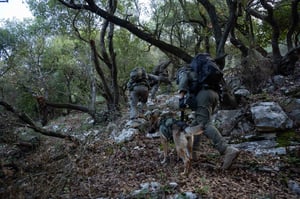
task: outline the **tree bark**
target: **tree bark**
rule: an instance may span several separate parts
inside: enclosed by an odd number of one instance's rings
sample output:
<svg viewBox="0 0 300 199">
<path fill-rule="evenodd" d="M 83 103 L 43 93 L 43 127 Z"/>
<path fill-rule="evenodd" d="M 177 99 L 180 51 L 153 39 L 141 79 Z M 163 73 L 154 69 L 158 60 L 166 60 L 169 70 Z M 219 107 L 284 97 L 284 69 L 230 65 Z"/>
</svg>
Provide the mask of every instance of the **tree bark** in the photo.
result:
<svg viewBox="0 0 300 199">
<path fill-rule="evenodd" d="M 76 142 L 78 142 L 79 141 L 75 138 L 69 135 L 65 135 L 61 133 L 57 132 L 49 131 L 45 129 L 38 126 L 26 113 L 22 112 L 20 112 L 17 110 L 12 106 L 6 102 L 4 101 L 0 101 L 0 105 L 2 105 L 6 110 L 11 112 L 13 113 L 21 120 L 25 123 L 26 123 L 28 128 L 31 128 L 37 132 L 38 132 L 44 135 L 54 137 L 66 139 Z"/>
<path fill-rule="evenodd" d="M 101 79 L 104 92 L 103 96 L 104 96 L 107 102 L 107 104 L 113 104 L 113 96 L 108 85 L 103 71 L 101 67 L 98 59 L 98 55 L 95 43 L 96 42 L 92 40 L 90 41 L 90 45 L 91 47 L 93 60 L 95 67 L 96 70 Z M 110 110 L 109 108 L 111 107 L 108 107 L 109 111 Z"/>
<path fill-rule="evenodd" d="M 278 40 L 279 40 L 280 32 L 279 26 L 274 18 L 274 11 L 272 6 L 268 4 L 269 3 L 265 0 L 261 0 L 259 1 L 264 9 L 266 9 L 267 13 L 266 15 L 260 13 L 256 10 L 250 8 L 250 5 L 247 9 L 247 12 L 253 16 L 266 22 L 272 27 L 272 41 L 271 41 L 273 57 L 273 64 L 277 74 L 279 69 L 278 63 L 279 64 L 280 62 L 282 57 L 280 52 Z"/>
<path fill-rule="evenodd" d="M 295 32 L 297 25 L 299 22 L 298 5 L 298 4 L 300 1 L 300 0 L 292 0 L 291 7 L 291 11 L 292 15 L 291 20 L 291 24 L 289 29 L 287 33 L 287 46 L 289 51 L 292 50 L 293 46 L 292 37 L 292 35 L 296 33 Z"/>
<path fill-rule="evenodd" d="M 156 39 L 150 34 L 140 29 L 136 26 L 128 21 L 120 18 L 109 13 L 97 6 L 94 0 L 85 0 L 86 3 L 78 4 L 77 4 L 73 1 L 59 0 L 59 2 L 60 2 L 67 7 L 78 10 L 85 9 L 83 10 L 88 10 L 109 21 L 117 25 L 126 29 L 141 39 L 157 47 L 163 51 L 169 52 L 170 53 L 183 60 L 187 63 L 190 63 L 193 57 L 188 54 L 183 50 L 175 46 L 169 44 L 163 41 Z"/>
<path fill-rule="evenodd" d="M 230 18 L 232 18 L 232 27 L 230 33 L 230 42 L 237 48 L 241 51 L 242 55 L 242 57 L 246 57 L 248 54 L 248 48 L 244 45 L 242 41 L 237 38 L 236 39 L 235 30 L 238 27 L 237 24 L 238 15 L 241 15 L 241 4 L 240 2 L 238 6 L 238 3 L 231 3 L 229 7 L 230 9 Z M 249 34 L 249 32 L 246 33 Z M 238 9 L 239 6 L 239 11 Z"/>
</svg>

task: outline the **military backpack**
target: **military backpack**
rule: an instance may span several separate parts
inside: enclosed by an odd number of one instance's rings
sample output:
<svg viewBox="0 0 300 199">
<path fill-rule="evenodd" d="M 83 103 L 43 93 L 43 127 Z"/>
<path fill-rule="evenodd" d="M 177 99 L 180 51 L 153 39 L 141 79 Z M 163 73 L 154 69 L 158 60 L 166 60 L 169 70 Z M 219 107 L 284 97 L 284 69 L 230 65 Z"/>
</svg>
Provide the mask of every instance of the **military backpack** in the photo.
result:
<svg viewBox="0 0 300 199">
<path fill-rule="evenodd" d="M 205 53 L 200 53 L 195 56 L 192 61 L 190 65 L 192 70 L 196 73 L 197 77 L 197 81 L 193 83 L 191 90 L 195 91 L 199 91 L 201 88 L 205 87 L 213 89 L 218 92 L 219 92 L 220 88 L 220 85 L 223 78 L 223 73 L 219 68 L 218 66 L 210 56 L 209 54 Z"/>
<path fill-rule="evenodd" d="M 144 85 L 148 87 L 149 87 L 148 75 L 147 74 L 146 70 L 142 67 L 137 67 L 133 69 L 132 69 L 130 73 L 130 77 L 127 87 L 128 85 L 129 90 L 132 90 L 134 86 L 140 85 Z"/>
<path fill-rule="evenodd" d="M 147 79 L 147 74 L 145 69 L 141 67 L 137 67 L 133 69 L 130 73 L 130 77 L 131 81 L 136 82 L 143 81 L 141 80 Z"/>
</svg>

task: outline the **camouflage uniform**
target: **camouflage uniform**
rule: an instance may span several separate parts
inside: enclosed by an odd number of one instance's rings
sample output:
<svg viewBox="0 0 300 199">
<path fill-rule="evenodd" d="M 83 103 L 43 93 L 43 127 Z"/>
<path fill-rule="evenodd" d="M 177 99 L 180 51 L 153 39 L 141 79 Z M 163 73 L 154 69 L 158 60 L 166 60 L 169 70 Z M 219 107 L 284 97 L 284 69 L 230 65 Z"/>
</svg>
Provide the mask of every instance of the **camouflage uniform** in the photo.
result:
<svg viewBox="0 0 300 199">
<path fill-rule="evenodd" d="M 220 154 L 224 154 L 228 153 L 229 148 L 227 143 L 218 130 L 211 122 L 211 117 L 217 106 L 219 101 L 219 96 L 217 92 L 211 89 L 207 86 L 203 86 L 196 94 L 195 92 L 196 100 L 196 105 L 194 109 L 195 113 L 195 118 L 191 125 L 191 126 L 202 125 L 204 131 L 204 135 L 208 137 L 212 142 L 214 146 L 220 153 Z M 197 81 L 197 77 L 195 73 L 190 70 L 189 66 L 186 66 L 183 70 L 178 73 L 178 82 L 179 93 L 187 94 L 189 90 L 189 87 L 192 83 L 192 81 Z M 200 137 L 199 135 L 195 137 L 193 149 L 197 151 L 199 147 Z M 233 149 L 235 154 L 237 149 L 230 147 L 230 150 Z M 187 131 L 192 130 L 192 128 L 188 126 Z M 230 167 L 232 160 L 230 160 Z M 224 166 L 224 167 L 228 167 L 228 165 Z"/>
<path fill-rule="evenodd" d="M 169 81 L 169 76 L 167 68 L 170 63 L 171 65 L 171 61 L 169 60 L 166 61 L 163 61 L 158 64 L 160 65 L 155 66 L 153 70 L 152 74 L 157 77 L 156 79 L 152 79 L 152 80 L 150 83 L 151 88 L 150 95 L 151 99 L 154 100 L 157 92 L 162 82 L 163 83 L 168 84 L 170 88 L 172 84 L 170 80 Z"/>
<path fill-rule="evenodd" d="M 162 82 L 167 83 L 165 84 L 171 85 L 171 81 L 168 79 L 168 75 L 167 71 L 162 71 L 162 72 L 154 74 L 155 75 L 150 75 L 155 77 L 157 78 L 152 78 L 151 81 L 150 85 L 151 89 L 150 92 L 150 96 L 152 100 L 155 100 L 155 97 L 160 85 L 161 85 Z"/>
<path fill-rule="evenodd" d="M 158 81 L 158 77 L 154 75 L 149 74 L 146 74 L 146 76 L 142 81 L 136 82 L 135 82 L 130 79 L 128 83 L 127 82 L 127 87 L 129 90 L 129 97 L 130 103 L 129 101 L 130 109 L 130 119 L 135 119 L 145 113 L 147 106 L 146 104 L 148 100 L 149 92 L 149 81 L 151 80 Z M 137 106 L 139 102 L 141 102 L 141 106 L 139 109 L 138 106 Z"/>
</svg>

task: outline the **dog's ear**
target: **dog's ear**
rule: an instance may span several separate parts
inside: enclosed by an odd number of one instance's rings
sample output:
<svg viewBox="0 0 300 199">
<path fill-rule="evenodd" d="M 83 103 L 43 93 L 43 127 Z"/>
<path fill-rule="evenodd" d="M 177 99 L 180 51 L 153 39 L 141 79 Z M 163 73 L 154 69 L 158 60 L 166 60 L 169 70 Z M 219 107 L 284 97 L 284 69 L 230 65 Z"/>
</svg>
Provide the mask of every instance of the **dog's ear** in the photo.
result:
<svg viewBox="0 0 300 199">
<path fill-rule="evenodd" d="M 152 115 L 158 117 L 160 116 L 161 112 L 159 109 L 155 109 L 152 111 Z"/>
<path fill-rule="evenodd" d="M 157 114 L 159 116 L 160 113 L 158 111 L 160 110 L 154 109 L 156 110 L 151 110 L 153 111 L 149 110 L 144 114 L 145 119 L 147 120 L 151 120 L 151 118 L 156 117 Z"/>
<path fill-rule="evenodd" d="M 157 109 L 156 109 L 152 111 L 147 115 L 146 119 L 147 119 L 151 121 L 152 120 L 156 120 L 160 115 L 160 111 Z"/>
<path fill-rule="evenodd" d="M 163 112 L 159 115 L 163 118 L 174 118 L 175 117 L 175 113 L 171 111 L 165 111 Z"/>
<path fill-rule="evenodd" d="M 157 109 L 156 109 L 152 111 L 148 111 L 145 115 L 145 118 L 152 124 L 156 122 L 160 116 L 160 111 Z"/>
<path fill-rule="evenodd" d="M 149 122 L 149 133 L 153 133 L 158 129 L 160 121 L 160 112 L 157 108 L 156 110 L 154 110 L 150 113 L 146 116 L 148 117 L 146 117 Z"/>
</svg>

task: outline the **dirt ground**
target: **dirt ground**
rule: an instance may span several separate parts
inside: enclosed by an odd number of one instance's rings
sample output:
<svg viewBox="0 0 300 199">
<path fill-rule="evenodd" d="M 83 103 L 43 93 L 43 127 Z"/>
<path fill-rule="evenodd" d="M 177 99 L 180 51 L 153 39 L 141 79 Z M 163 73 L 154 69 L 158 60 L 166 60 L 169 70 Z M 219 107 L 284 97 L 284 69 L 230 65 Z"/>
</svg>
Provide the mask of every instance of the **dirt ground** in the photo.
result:
<svg viewBox="0 0 300 199">
<path fill-rule="evenodd" d="M 300 198 L 296 194 L 291 192 L 287 185 L 289 180 L 300 182 L 300 153 L 293 153 L 280 157 L 255 157 L 248 152 L 242 151 L 239 157 L 230 170 L 224 172 L 220 170 L 222 158 L 203 135 L 199 158 L 193 162 L 191 174 L 187 177 L 179 174 L 184 170 L 182 162 L 178 161 L 173 147 L 168 163 L 163 166 L 160 162 L 159 151 L 161 147 L 159 139 L 148 138 L 143 134 L 136 136 L 133 141 L 121 144 L 114 144 L 108 135 L 104 134 L 98 140 L 77 144 L 63 139 L 43 136 L 38 147 L 32 148 L 17 144 L 13 136 L 1 139 L 1 145 L 0 198 L 14 199 L 33 198 L 60 198 L 64 199 L 71 198 L 131 198 L 130 194 L 135 190 L 140 189 L 140 184 L 148 182 L 158 182 L 163 186 L 159 198 L 165 198 L 169 195 L 191 191 L 204 198 L 276 198 Z M 175 188 L 167 186 L 173 181 L 179 185 Z M 68 121 L 75 124 L 79 121 L 70 119 Z M 7 129 L 2 132 L 9 133 Z M 62 121 L 66 123 L 67 119 Z M 97 126 L 92 128 L 101 128 Z M 154 198 L 149 196 L 146 198 Z"/>
</svg>

